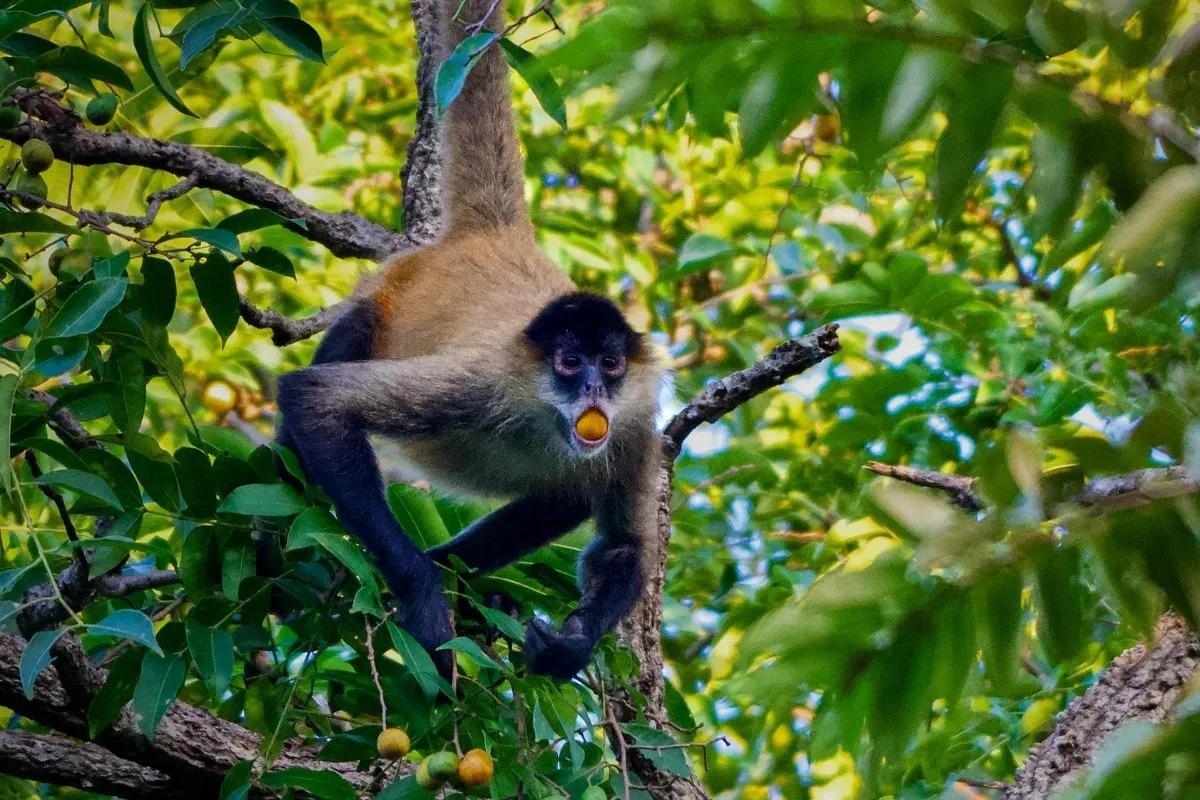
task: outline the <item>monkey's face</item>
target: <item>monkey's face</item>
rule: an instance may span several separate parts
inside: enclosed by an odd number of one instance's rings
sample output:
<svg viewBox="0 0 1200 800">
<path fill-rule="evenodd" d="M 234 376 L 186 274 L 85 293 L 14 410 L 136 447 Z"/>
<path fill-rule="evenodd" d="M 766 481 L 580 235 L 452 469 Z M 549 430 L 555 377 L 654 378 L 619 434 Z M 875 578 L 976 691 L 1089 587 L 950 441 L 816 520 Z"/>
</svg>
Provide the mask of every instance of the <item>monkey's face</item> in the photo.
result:
<svg viewBox="0 0 1200 800">
<path fill-rule="evenodd" d="M 549 358 L 553 396 L 552 403 L 558 410 L 567 429 L 566 434 L 569 447 L 577 455 L 586 457 L 598 453 L 609 441 L 613 423 L 617 413 L 620 388 L 628 368 L 627 356 L 616 341 L 600 352 L 589 352 L 573 337 L 568 334 L 562 337 Z"/>
<path fill-rule="evenodd" d="M 546 371 L 538 384 L 542 401 L 556 409 L 559 426 L 569 452 L 578 457 L 590 457 L 602 452 L 609 441 L 621 407 L 621 391 L 631 364 L 639 358 L 642 346 L 641 337 L 630 328 L 617 308 L 607 299 L 594 295 L 576 293 L 551 302 L 528 327 L 525 333 Z"/>
</svg>

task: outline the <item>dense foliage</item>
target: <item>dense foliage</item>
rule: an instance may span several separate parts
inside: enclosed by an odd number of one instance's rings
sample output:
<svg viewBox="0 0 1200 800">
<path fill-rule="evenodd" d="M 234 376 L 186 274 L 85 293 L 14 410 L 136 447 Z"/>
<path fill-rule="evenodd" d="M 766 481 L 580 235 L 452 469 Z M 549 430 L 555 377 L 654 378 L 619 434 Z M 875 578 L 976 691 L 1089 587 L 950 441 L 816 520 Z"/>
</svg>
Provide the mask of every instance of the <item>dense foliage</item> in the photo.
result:
<svg viewBox="0 0 1200 800">
<path fill-rule="evenodd" d="M 889 0 L 868 6 L 845 0 L 619 0 L 609 7 L 567 2 L 555 14 L 566 35 L 535 15 L 508 36 L 531 203 L 545 250 L 583 286 L 610 293 L 667 350 L 676 372 L 668 413 L 714 378 L 751 364 L 773 345 L 831 320 L 843 325 L 840 356 L 693 435 L 676 468 L 675 527 L 666 585 L 667 711 L 687 749 L 646 725 L 627 723 L 623 734 L 667 771 L 697 772 L 716 797 L 978 797 L 989 782 L 1007 780 L 1059 711 L 1169 606 L 1200 620 L 1200 514 L 1190 496 L 1100 513 L 1077 502 L 1088 478 L 1200 460 L 1200 392 L 1194 310 L 1200 254 L 1200 40 L 1196 5 L 1172 0 Z M 145 214 L 145 197 L 178 179 L 137 167 L 50 165 L 43 191 L 9 145 L 1 194 L 0 441 L 4 448 L 3 620 L 14 630 L 24 594 L 93 549 L 92 573 L 175 568 L 182 583 L 92 603 L 65 622 L 111 670 L 89 716 L 95 733 L 130 699 L 148 736 L 174 696 L 263 733 L 265 765 L 233 774 L 226 796 L 241 796 L 252 779 L 342 798 L 348 786 L 269 768 L 285 737 L 318 737 L 331 760 L 370 759 L 382 722 L 407 729 L 417 753 L 483 746 L 497 761 L 490 796 L 630 796 L 616 747 L 602 731 L 604 697 L 634 674 L 633 659 L 610 640 L 584 679 L 560 686 L 522 671 L 521 623 L 536 612 L 559 620 L 577 599 L 572 567 L 585 531 L 489 577 L 452 578 L 459 605 L 457 705 L 425 654 L 386 618 L 381 581 L 316 489 L 297 490 L 295 461 L 268 441 L 275 375 L 306 363 L 313 341 L 282 348 L 239 320 L 238 298 L 297 317 L 344 298 L 371 264 L 329 256 L 295 222 L 201 189 L 168 201 L 144 231 L 96 220 L 80 210 Z M 0 12 L 4 93 L 47 86 L 79 109 L 112 90 L 120 103 L 107 128 L 188 143 L 261 172 L 315 205 L 401 228 L 400 174 L 417 107 L 414 33 L 400 4 L 209 0 L 130 3 L 17 0 Z M 1193 697 L 1175 725 L 1128 730 L 1069 797 L 1192 796 L 1200 787 L 1200 727 Z M 397 482 L 388 498 L 407 531 L 427 545 L 450 537 L 485 508 Z M 869 460 L 975 476 L 982 511 L 963 511 L 935 492 L 873 477 Z M 27 390 L 46 390 L 96 437 L 96 447 L 69 447 L 47 427 L 48 408 Z M 63 627 L 35 634 L 22 673 L 34 679 Z M 495 592 L 518 601 L 520 622 L 491 607 Z M 383 796 L 423 796 L 406 777 Z M 438 82 L 448 102 L 462 58 Z M 59 513 L 45 489 L 66 495 L 70 514 Z"/>
</svg>

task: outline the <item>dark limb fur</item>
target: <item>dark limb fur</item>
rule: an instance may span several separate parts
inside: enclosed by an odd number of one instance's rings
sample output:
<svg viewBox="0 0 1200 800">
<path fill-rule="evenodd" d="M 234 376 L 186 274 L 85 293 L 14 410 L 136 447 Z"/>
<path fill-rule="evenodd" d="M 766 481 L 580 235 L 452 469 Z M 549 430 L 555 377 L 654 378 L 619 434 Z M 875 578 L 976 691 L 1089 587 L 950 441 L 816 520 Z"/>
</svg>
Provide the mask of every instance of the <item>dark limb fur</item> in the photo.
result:
<svg viewBox="0 0 1200 800">
<path fill-rule="evenodd" d="M 450 564 L 450 556 L 455 556 L 474 568 L 486 571 L 495 569 L 510 563 L 578 526 L 591 514 L 590 504 L 586 499 L 565 494 L 531 494 L 500 509 L 473 524 L 449 542 L 430 549 L 428 553 L 437 563 Z"/>
</svg>

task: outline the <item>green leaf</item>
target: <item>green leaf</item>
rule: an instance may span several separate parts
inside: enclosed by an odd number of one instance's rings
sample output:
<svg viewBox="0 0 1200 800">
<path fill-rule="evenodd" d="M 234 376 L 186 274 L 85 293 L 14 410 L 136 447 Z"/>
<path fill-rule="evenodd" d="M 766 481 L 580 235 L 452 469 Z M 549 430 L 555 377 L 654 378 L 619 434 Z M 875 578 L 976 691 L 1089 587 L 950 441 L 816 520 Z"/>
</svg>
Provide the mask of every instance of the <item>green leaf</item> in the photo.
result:
<svg viewBox="0 0 1200 800">
<path fill-rule="evenodd" d="M 189 515 L 198 518 L 209 518 L 216 511 L 216 480 L 208 455 L 198 449 L 186 447 L 176 451 L 175 456 L 176 470 L 186 509 Z"/>
<path fill-rule="evenodd" d="M 0 292 L 0 341 L 10 339 L 23 331 L 36 310 L 36 296 L 33 289 L 22 280 L 13 279 Z"/>
<path fill-rule="evenodd" d="M 499 669 L 503 669 L 500 664 L 485 654 L 479 646 L 473 640 L 463 637 L 457 637 L 439 646 L 438 650 L 447 650 L 462 653 L 481 666 Z"/>
<path fill-rule="evenodd" d="M 87 626 L 89 632 L 94 635 L 113 636 L 128 639 L 145 646 L 155 653 L 162 655 L 162 651 L 157 642 L 152 621 L 142 612 L 132 609 L 121 609 L 115 611 L 99 622 Z"/>
<path fill-rule="evenodd" d="M 346 567 L 356 578 L 362 587 L 371 593 L 376 606 L 383 607 L 374 571 L 362 550 L 359 546 L 345 538 L 341 533 L 324 530 L 311 530 L 308 535 L 311 540 L 325 549 Z"/>
<path fill-rule="evenodd" d="M 169 324 L 175 312 L 177 293 L 175 273 L 170 263 L 163 259 L 148 256 L 143 260 L 142 271 L 143 282 L 140 296 L 143 318 L 150 324 L 165 327 Z"/>
<path fill-rule="evenodd" d="M 245 255 L 246 260 L 256 265 L 290 278 L 296 278 L 295 268 L 290 259 L 280 251 L 271 247 L 265 246 L 248 250 Z"/>
<path fill-rule="evenodd" d="M 1035 132 L 1031 144 L 1033 168 L 1028 185 L 1029 190 L 1036 203 L 1035 213 L 1028 223 L 1029 234 L 1036 241 L 1047 235 L 1056 237 L 1060 235 L 1075 209 L 1081 192 L 1082 176 L 1074 142 L 1063 132 L 1039 126 Z"/>
<path fill-rule="evenodd" d="M 623 731 L 632 738 L 634 747 L 657 767 L 667 772 L 684 777 L 690 777 L 692 772 L 682 748 L 671 736 L 662 731 L 642 724 L 626 723 L 621 726 Z"/>
<path fill-rule="evenodd" d="M 180 45 L 180 69 L 186 69 L 194 59 L 215 42 L 216 37 L 242 16 L 237 12 L 222 12 L 210 15 L 190 26 L 183 35 Z"/>
<path fill-rule="evenodd" d="M 143 660 L 141 674 L 133 691 L 132 706 L 140 731 L 152 741 L 159 723 L 183 685 L 186 673 L 184 662 L 174 654 L 161 655 L 148 652 Z"/>
<path fill-rule="evenodd" d="M 440 677 L 430 655 L 410 634 L 389 620 L 387 625 L 395 650 L 400 654 L 407 668 L 417 681 L 426 697 L 431 700 L 437 695 L 440 688 L 450 689 Z M 452 690 L 448 696 L 454 696 Z"/>
<path fill-rule="evenodd" d="M 392 782 L 377 795 L 375 800 L 430 800 L 434 798 L 434 794 L 420 786 L 416 781 L 416 775 L 408 775 Z"/>
<path fill-rule="evenodd" d="M 742 150 L 747 157 L 753 157 L 786 133 L 802 115 L 811 111 L 816 104 L 814 90 L 818 73 L 825 69 L 829 61 L 843 45 L 841 37 L 819 36 L 782 39 L 761 57 L 761 62 L 742 95 L 738 113 L 738 129 Z"/>
<path fill-rule="evenodd" d="M 405 484 L 395 484 L 388 489 L 387 499 L 392 512 L 406 533 L 425 549 L 446 542 L 451 538 L 445 523 L 437 509 L 436 500 L 431 493 Z"/>
<path fill-rule="evenodd" d="M 123 300 L 128 284 L 128 278 L 102 278 L 84 284 L 74 291 L 61 306 L 42 332 L 43 338 L 61 338 L 89 334 L 99 328 L 105 317 Z"/>
<path fill-rule="evenodd" d="M 221 580 L 222 594 L 231 599 L 237 599 L 242 582 L 256 573 L 256 557 L 255 546 L 249 535 L 242 531 L 233 531 L 223 545 L 221 552 Z"/>
<path fill-rule="evenodd" d="M 517 73 L 521 75 L 534 94 L 545 112 L 566 131 L 567 125 L 565 103 L 561 89 L 548 68 L 531 53 L 507 38 L 501 38 L 500 43 L 507 61 Z"/>
<path fill-rule="evenodd" d="M 1021 594 L 1023 583 L 1021 573 L 1012 569 L 993 574 L 976 586 L 974 593 L 977 625 L 980 635 L 986 671 L 998 693 L 1006 695 L 1015 690 L 1019 661 L 1019 637 L 1022 621 Z"/>
<path fill-rule="evenodd" d="M 103 479 L 88 472 L 68 469 L 51 472 L 43 475 L 36 480 L 38 484 L 68 491 L 80 496 L 97 502 L 106 507 L 116 511 L 122 510 L 121 503 L 113 491 Z"/>
<path fill-rule="evenodd" d="M 151 4 L 147 1 L 138 9 L 133 26 L 133 39 L 135 50 L 148 76 L 155 87 L 175 109 L 188 116 L 198 116 L 183 102 L 160 63 L 152 43 L 149 28 L 149 18 L 151 11 Z"/>
<path fill-rule="evenodd" d="M 0 377 L 0 485 L 5 493 L 11 491 L 15 484 L 15 478 L 11 463 L 11 445 L 12 411 L 16 393 L 19 383 L 19 376 L 11 373 Z"/>
<path fill-rule="evenodd" d="M 105 366 L 104 379 L 114 387 L 108 396 L 110 414 L 120 430 L 126 433 L 136 432 L 140 427 L 146 406 L 146 379 L 141 356 L 132 350 L 123 348 L 113 348 Z"/>
<path fill-rule="evenodd" d="M 733 255 L 735 251 L 732 245 L 723 238 L 711 234 L 701 233 L 693 233 L 684 243 L 679 250 L 677 266 L 664 277 L 674 281 L 706 270 L 714 263 Z"/>
<path fill-rule="evenodd" d="M 1079 551 L 1073 548 L 1053 547 L 1037 552 L 1034 562 L 1034 572 L 1039 610 L 1037 621 L 1038 639 L 1051 663 L 1057 665 L 1070 661 L 1080 653 L 1086 643 L 1091 629 L 1090 598 L 1082 581 Z"/>
<path fill-rule="evenodd" d="M 221 230 L 226 230 L 236 234 L 240 234 L 274 226 L 281 226 L 293 231 L 302 232 L 307 231 L 307 222 L 302 219 L 294 219 L 288 218 L 267 209 L 257 208 L 250 208 L 235 213 L 222 220 L 216 227 Z"/>
<path fill-rule="evenodd" d="M 221 566 L 216 544 L 215 530 L 209 526 L 202 526 L 194 529 L 185 536 L 179 555 L 178 570 L 181 581 L 189 597 L 198 600 L 211 596 L 221 581 Z"/>
<path fill-rule="evenodd" d="M 944 51 L 915 48 L 908 52 L 899 68 L 886 100 L 882 116 L 880 138 L 888 146 L 896 144 L 909 134 L 924 118 L 940 86 L 952 70 L 961 66 L 959 60 L 953 55 Z"/>
<path fill-rule="evenodd" d="M 1014 78 L 1010 66 L 986 62 L 968 65 L 947 110 L 947 126 L 937 144 L 932 185 L 937 212 L 942 219 L 950 219 L 956 216 L 963 206 L 972 176 L 985 155 L 1005 109 Z"/>
<path fill-rule="evenodd" d="M 929 715 L 932 701 L 931 680 L 934 671 L 933 652 L 927 637 L 922 636 L 923 625 L 910 623 L 899 628 L 892 644 L 873 661 L 873 680 L 872 704 L 868 718 L 868 727 L 872 737 L 882 754 L 891 761 L 900 757 L 923 722 Z"/>
<path fill-rule="evenodd" d="M 77 233 L 78 229 L 61 222 L 45 214 L 38 212 L 30 212 L 24 213 L 6 210 L 0 210 L 0 235 L 15 233 L 36 233 L 69 234 Z"/>
<path fill-rule="evenodd" d="M 275 151 L 264 143 L 250 134 L 228 127 L 221 128 L 196 128 L 180 132 L 171 136 L 170 141 L 186 144 L 235 164 L 244 164 L 256 158 L 272 159 L 277 157 Z"/>
<path fill-rule="evenodd" d="M 440 114 L 444 114 L 461 92 L 469 73 L 484 51 L 500 37 L 498 33 L 486 32 L 475 34 L 464 39 L 439 67 L 435 80 L 434 92 L 436 104 Z"/>
<path fill-rule="evenodd" d="M 891 145 L 883 136 L 883 122 L 891 92 L 908 51 L 908 44 L 901 42 L 886 42 L 865 38 L 852 42 L 846 54 L 846 74 L 844 84 L 844 96 L 839 104 L 843 124 L 842 128 L 848 144 L 865 166 L 872 167 Z"/>
<path fill-rule="evenodd" d="M 285 517 L 300 513 L 308 507 L 307 502 L 296 490 L 286 484 L 247 484 L 237 488 L 228 495 L 218 508 L 219 513 L 236 514 L 248 516 Z"/>
<path fill-rule="evenodd" d="M 37 57 L 34 69 L 58 75 L 69 82 L 74 82 L 80 78 L 97 80 L 130 91 L 134 89 L 133 83 L 119 66 L 83 48 L 71 45 L 67 45 L 50 50 Z"/>
<path fill-rule="evenodd" d="M 236 328 L 240 317 L 239 305 L 240 301 L 232 268 L 228 261 L 216 251 L 210 251 L 202 263 L 197 263 L 190 268 L 190 273 L 196 288 L 202 306 L 224 343 Z"/>
<path fill-rule="evenodd" d="M 187 644 L 194 663 L 213 699 L 217 701 L 221 700 L 231 681 L 233 666 L 233 638 L 227 631 L 201 624 L 190 615 L 185 622 Z"/>
<path fill-rule="evenodd" d="M 126 455 L 132 470 L 146 492 L 155 503 L 172 512 L 179 512 L 182 506 L 177 478 L 172 463 L 166 460 L 154 441 L 148 437 L 139 436 L 132 443 L 127 440 Z"/>
<path fill-rule="evenodd" d="M 104 684 L 92 699 L 88 709 L 89 736 L 94 739 L 116 721 L 127 703 L 131 700 L 140 673 L 144 650 L 131 650 L 124 651 L 108 669 L 108 674 Z"/>
<path fill-rule="evenodd" d="M 356 800 L 358 795 L 353 785 L 341 776 L 331 770 L 317 770 L 301 767 L 290 767 L 284 770 L 265 773 L 260 780 L 263 785 L 272 788 L 283 788 L 287 787 L 299 789 L 323 800 Z"/>
<path fill-rule="evenodd" d="M 324 63 L 323 43 L 318 32 L 306 22 L 296 17 L 274 17 L 258 20 L 263 28 L 283 44 L 305 60 Z"/>
<path fill-rule="evenodd" d="M 24 693 L 27 699 L 33 700 L 36 678 L 52 662 L 51 649 L 65 631 L 64 628 L 46 631 L 40 631 L 34 634 L 29 640 L 21 654 L 19 665 L 19 676 Z"/>
<path fill-rule="evenodd" d="M 235 256 L 241 257 L 242 252 L 235 232 L 221 228 L 191 228 L 179 232 L 172 238 L 192 238 L 229 252 Z"/>
<path fill-rule="evenodd" d="M 336 536 L 342 535 L 342 528 L 334 518 L 324 508 L 311 507 L 298 514 L 289 529 L 285 550 L 291 551 L 307 547 L 315 546 L 319 544 L 313 537 L 314 532 L 323 532 Z"/>
</svg>

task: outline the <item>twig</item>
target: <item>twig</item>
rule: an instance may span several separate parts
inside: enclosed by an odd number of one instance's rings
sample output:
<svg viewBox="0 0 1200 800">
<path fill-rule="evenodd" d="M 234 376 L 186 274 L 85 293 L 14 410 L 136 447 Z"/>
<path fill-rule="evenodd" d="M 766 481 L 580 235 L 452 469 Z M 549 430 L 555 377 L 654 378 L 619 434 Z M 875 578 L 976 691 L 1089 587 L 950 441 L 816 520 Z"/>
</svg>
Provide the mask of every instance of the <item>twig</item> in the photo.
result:
<svg viewBox="0 0 1200 800">
<path fill-rule="evenodd" d="M 975 491 L 977 479 L 969 477 L 905 466 L 891 465 L 875 461 L 871 461 L 864 465 L 864 469 L 885 477 L 889 477 L 916 485 L 932 488 L 950 493 L 952 501 L 957 505 L 969 511 L 981 511 L 985 505 Z"/>
<path fill-rule="evenodd" d="M 55 506 L 64 527 L 68 540 L 73 543 L 79 543 L 77 531 L 66 506 L 63 496 L 56 488 L 38 482 L 38 487 L 42 492 Z M 43 474 L 33 450 L 26 450 L 24 457 L 36 482 Z M 75 547 L 75 558 L 84 580 L 87 579 L 89 567 L 86 555 L 80 547 Z"/>
<path fill-rule="evenodd" d="M 384 729 L 388 728 L 387 721 L 387 709 L 385 695 L 377 667 L 373 639 L 375 631 L 371 627 L 369 619 L 364 616 L 365 642 L 370 670 L 379 697 L 381 722 Z"/>
<path fill-rule="evenodd" d="M 149 227 L 154 222 L 162 205 L 166 202 L 180 197 L 198 186 L 200 182 L 200 174 L 192 173 L 177 183 L 167 188 L 154 193 L 149 196 L 147 210 L 143 215 L 137 217 L 114 212 L 92 212 L 100 219 L 139 231 Z"/>
<path fill-rule="evenodd" d="M 674 448 L 677 452 L 686 437 L 703 422 L 712 422 L 756 396 L 830 357 L 840 349 L 836 324 L 828 324 L 803 337 L 787 341 L 778 346 L 760 361 L 745 369 L 712 383 L 699 397 L 672 418 L 664 429 L 665 446 Z"/>
<path fill-rule="evenodd" d="M 239 307 L 242 319 L 254 328 L 272 330 L 272 342 L 278 346 L 285 346 L 313 336 L 331 326 L 349 307 L 351 301 L 343 301 L 320 311 L 312 316 L 293 320 L 271 309 L 260 309 L 242 298 Z"/>
</svg>

